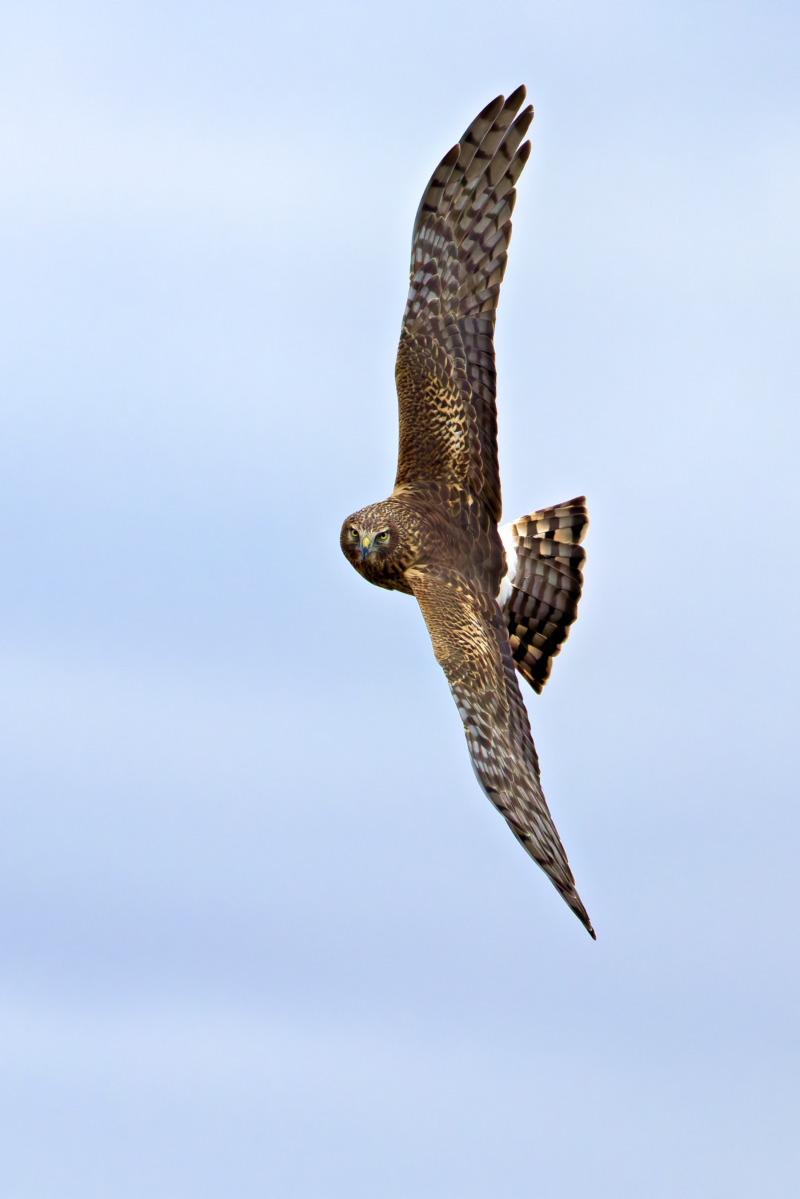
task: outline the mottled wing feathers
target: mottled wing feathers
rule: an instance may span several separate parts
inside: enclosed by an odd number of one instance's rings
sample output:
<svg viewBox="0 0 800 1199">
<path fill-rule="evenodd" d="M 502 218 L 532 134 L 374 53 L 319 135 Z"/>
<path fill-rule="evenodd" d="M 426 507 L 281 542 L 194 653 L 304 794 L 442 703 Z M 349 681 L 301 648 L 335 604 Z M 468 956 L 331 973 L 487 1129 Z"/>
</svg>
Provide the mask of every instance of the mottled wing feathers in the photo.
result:
<svg viewBox="0 0 800 1199">
<path fill-rule="evenodd" d="M 575 888 L 575 880 L 540 786 L 538 762 L 505 631 L 495 601 L 475 595 L 458 572 L 414 568 L 406 573 L 428 627 L 436 657 L 444 670 L 464 725 L 472 765 L 481 787 L 533 859 L 543 869 L 560 894 L 594 938 L 591 922 Z"/>
<path fill-rule="evenodd" d="M 527 515 L 502 527 L 500 533 L 506 549 L 508 571 L 502 582 L 498 600 L 502 608 L 502 617 L 508 632 L 510 648 L 517 670 L 539 694 L 549 676 L 553 659 L 559 652 L 576 617 L 583 584 L 582 567 L 586 554 L 581 544 L 589 525 L 585 497 L 581 496 L 561 504 Z"/>
<path fill-rule="evenodd" d="M 494 521 L 500 518 L 501 500 L 496 441 L 494 322 L 499 291 L 506 265 L 516 182 L 530 153 L 530 143 L 520 146 L 533 117 L 532 106 L 516 116 L 525 98 L 525 88 L 520 88 L 504 102 L 502 95 L 487 106 L 470 125 L 458 145 L 452 148 L 437 167 L 423 195 L 414 226 L 410 271 L 411 286 L 397 363 L 404 357 L 403 379 L 406 390 L 405 412 L 401 398 L 401 458 L 404 420 L 425 421 L 425 403 L 408 403 L 408 390 L 413 378 L 409 370 L 409 342 L 420 336 L 440 337 L 439 329 L 421 319 L 425 307 L 418 293 L 425 277 L 438 278 L 438 292 L 430 308 L 440 320 L 449 317 L 457 328 L 459 339 L 450 328 L 448 354 L 453 353 L 462 366 L 470 388 L 471 411 L 465 406 L 461 435 L 471 441 L 467 451 L 457 454 L 450 477 L 468 484 Z M 398 467 L 398 483 L 420 475 L 408 457 Z M 429 386 L 429 376 L 423 372 L 416 385 L 424 392 Z M 458 263 L 458 273 L 452 265 L 453 257 Z M 420 434 L 413 441 L 425 440 Z"/>
<path fill-rule="evenodd" d="M 458 325 L 450 310 L 459 289 L 463 273 L 449 228 L 441 217 L 428 216 L 419 229 L 414 251 L 414 262 L 395 369 L 400 419 L 400 438 L 396 486 L 416 480 L 452 479 L 467 484 L 478 494 L 482 486 L 481 455 L 463 345 Z"/>
</svg>

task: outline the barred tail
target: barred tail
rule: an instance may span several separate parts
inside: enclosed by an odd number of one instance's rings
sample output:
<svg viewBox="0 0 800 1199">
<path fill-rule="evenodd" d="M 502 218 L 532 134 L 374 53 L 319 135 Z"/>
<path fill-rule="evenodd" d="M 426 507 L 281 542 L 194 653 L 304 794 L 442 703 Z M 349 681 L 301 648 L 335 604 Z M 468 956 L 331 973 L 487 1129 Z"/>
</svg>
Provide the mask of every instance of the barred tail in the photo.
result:
<svg viewBox="0 0 800 1199">
<path fill-rule="evenodd" d="M 581 544 L 589 525 L 585 497 L 581 496 L 561 504 L 522 517 L 502 527 L 499 531 L 506 550 L 508 568 L 501 582 L 498 600 L 509 635 L 510 646 L 517 670 L 539 694 L 549 676 L 553 659 L 559 652 L 576 617 L 583 584 L 582 567 L 586 554 Z"/>
</svg>

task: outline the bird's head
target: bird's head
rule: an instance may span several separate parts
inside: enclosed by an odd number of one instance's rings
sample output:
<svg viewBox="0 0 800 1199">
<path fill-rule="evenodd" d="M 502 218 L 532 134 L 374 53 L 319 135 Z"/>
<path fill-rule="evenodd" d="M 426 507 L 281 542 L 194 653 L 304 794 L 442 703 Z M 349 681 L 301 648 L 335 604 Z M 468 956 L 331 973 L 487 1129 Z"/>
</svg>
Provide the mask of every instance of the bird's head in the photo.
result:
<svg viewBox="0 0 800 1199">
<path fill-rule="evenodd" d="M 345 556 L 357 571 L 370 581 L 382 586 L 396 587 L 395 577 L 401 576 L 409 560 L 409 542 L 396 514 L 390 510 L 387 503 L 371 505 L 353 514 L 343 524 L 340 537 L 340 545 Z"/>
</svg>

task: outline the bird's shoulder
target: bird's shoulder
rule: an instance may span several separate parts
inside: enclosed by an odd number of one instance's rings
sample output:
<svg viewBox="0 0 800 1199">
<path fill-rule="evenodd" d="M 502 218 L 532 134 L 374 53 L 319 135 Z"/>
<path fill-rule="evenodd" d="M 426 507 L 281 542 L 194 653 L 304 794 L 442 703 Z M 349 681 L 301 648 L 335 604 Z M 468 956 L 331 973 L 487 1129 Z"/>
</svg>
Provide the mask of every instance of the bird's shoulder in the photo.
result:
<svg viewBox="0 0 800 1199">
<path fill-rule="evenodd" d="M 495 520 L 480 497 L 458 482 L 435 480 L 422 480 L 398 486 L 392 494 L 392 500 L 414 531 L 419 546 L 415 563 L 440 572 L 457 572 L 476 593 L 495 599 L 505 567 L 505 553 Z"/>
</svg>

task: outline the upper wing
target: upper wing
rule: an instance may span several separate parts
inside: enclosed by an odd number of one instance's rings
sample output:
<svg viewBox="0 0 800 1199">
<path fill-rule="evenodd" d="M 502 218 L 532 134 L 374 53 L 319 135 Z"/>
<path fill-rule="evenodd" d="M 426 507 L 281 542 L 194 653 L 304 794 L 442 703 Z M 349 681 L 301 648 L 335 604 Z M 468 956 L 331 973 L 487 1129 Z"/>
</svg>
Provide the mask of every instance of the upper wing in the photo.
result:
<svg viewBox="0 0 800 1199">
<path fill-rule="evenodd" d="M 564 503 L 519 518 L 499 529 L 507 556 L 507 572 L 501 583 L 498 599 L 508 632 L 511 652 L 517 669 L 539 694 L 550 675 L 553 658 L 559 653 L 576 617 L 583 584 L 582 567 L 587 554 L 581 545 L 589 524 L 585 497 L 581 496 Z"/>
<path fill-rule="evenodd" d="M 516 182 L 530 153 L 530 142 L 520 145 L 533 119 L 532 105 L 516 115 L 526 97 L 525 87 L 520 87 L 505 102 L 502 95 L 487 105 L 437 167 L 423 195 L 415 222 L 412 243 L 409 296 L 402 328 L 396 371 L 400 409 L 400 449 L 396 485 L 420 478 L 448 478 L 468 483 L 494 521 L 500 520 L 501 498 L 496 442 L 495 371 L 493 339 L 497 301 L 506 265 Z"/>
<path fill-rule="evenodd" d="M 463 722 L 473 767 L 482 789 L 504 817 L 514 833 L 594 938 L 591 922 L 577 892 L 567 857 L 549 812 L 540 784 L 538 761 L 500 613 L 493 599 L 479 599 L 456 572 L 435 572 L 416 567 L 406 574 L 425 618 L 437 660 L 443 668 Z"/>
</svg>

